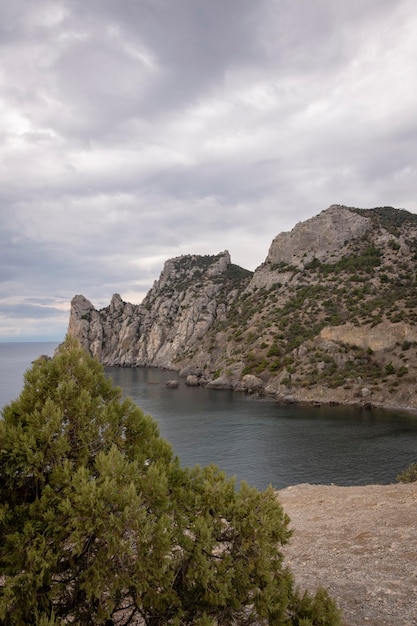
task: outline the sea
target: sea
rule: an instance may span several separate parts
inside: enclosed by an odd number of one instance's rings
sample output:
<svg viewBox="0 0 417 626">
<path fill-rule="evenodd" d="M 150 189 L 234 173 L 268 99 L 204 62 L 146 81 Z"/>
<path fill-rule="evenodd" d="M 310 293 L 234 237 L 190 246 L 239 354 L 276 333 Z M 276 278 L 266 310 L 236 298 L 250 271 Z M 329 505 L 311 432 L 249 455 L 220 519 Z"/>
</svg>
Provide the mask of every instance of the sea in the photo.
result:
<svg viewBox="0 0 417 626">
<path fill-rule="evenodd" d="M 187 387 L 181 378 L 177 389 L 167 388 L 166 381 L 177 377 L 175 373 L 155 368 L 105 368 L 106 373 L 146 414 L 150 414 L 157 421 L 161 435 L 170 442 L 176 455 L 184 466 L 215 464 L 228 475 L 263 490 L 270 484 L 277 489 L 300 483 L 347 485 L 386 484 L 395 482 L 397 474 L 410 464 L 417 461 L 417 415 L 400 411 L 365 409 L 349 407 L 302 407 L 294 405 L 284 406 L 270 400 L 262 400 L 240 392 L 214 390 L 198 387 Z M 57 343 L 0 343 L 0 407 L 19 396 L 23 385 L 23 374 L 41 354 L 53 355 Z"/>
</svg>

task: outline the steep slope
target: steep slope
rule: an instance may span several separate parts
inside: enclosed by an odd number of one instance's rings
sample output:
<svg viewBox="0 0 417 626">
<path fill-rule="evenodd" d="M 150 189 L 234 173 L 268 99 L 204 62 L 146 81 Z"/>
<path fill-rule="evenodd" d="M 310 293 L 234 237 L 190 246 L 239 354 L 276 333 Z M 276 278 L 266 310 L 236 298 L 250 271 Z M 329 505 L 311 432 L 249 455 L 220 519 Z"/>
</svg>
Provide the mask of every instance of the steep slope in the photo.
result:
<svg viewBox="0 0 417 626">
<path fill-rule="evenodd" d="M 114 296 L 109 308 L 98 311 L 80 295 L 73 300 L 69 330 L 106 364 L 163 366 L 196 376 L 200 383 L 260 391 L 288 401 L 329 402 L 352 402 L 417 407 L 414 383 L 417 372 L 417 301 L 416 284 L 417 262 L 417 215 L 389 207 L 364 210 L 334 205 L 311 219 L 296 225 L 292 231 L 278 235 L 273 241 L 265 262 L 252 274 L 231 264 L 228 252 L 212 257 L 189 256 L 167 261 L 162 274 L 141 305 L 133 306 Z"/>
<path fill-rule="evenodd" d="M 118 293 L 113 296 L 110 306 L 97 312 L 93 306 L 84 296 L 75 296 L 72 302 L 68 333 L 78 338 L 85 347 L 105 365 L 136 366 L 157 366 L 175 370 L 177 362 L 194 357 L 201 340 L 213 326 L 225 320 L 230 306 L 250 280 L 252 273 L 232 264 L 229 253 L 226 251 L 214 256 L 201 256 L 191 255 L 178 257 L 167 261 L 161 274 L 141 304 L 135 305 L 123 302 Z M 204 364 L 208 356 L 203 353 L 202 357 Z"/>
</svg>

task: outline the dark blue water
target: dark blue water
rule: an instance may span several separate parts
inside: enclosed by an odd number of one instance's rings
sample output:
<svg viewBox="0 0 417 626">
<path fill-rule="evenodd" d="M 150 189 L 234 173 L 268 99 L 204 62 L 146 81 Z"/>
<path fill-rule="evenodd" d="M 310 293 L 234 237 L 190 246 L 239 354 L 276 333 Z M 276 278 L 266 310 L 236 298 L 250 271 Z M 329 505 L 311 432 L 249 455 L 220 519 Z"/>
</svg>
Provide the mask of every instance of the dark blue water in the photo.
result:
<svg viewBox="0 0 417 626">
<path fill-rule="evenodd" d="M 167 389 L 165 381 L 176 376 L 171 372 L 142 368 L 133 369 L 107 368 L 106 372 L 134 401 L 157 420 L 162 436 L 169 440 L 184 465 L 215 463 L 227 473 L 260 488 L 272 484 L 276 489 L 303 482 L 346 485 L 394 482 L 397 474 L 417 458 L 417 416 L 399 412 L 366 410 L 340 407 L 316 408 L 281 406 L 271 401 L 260 401 L 241 393 L 187 387 L 182 380 L 178 389 Z M 18 396 L 22 388 L 24 372 L 40 354 L 52 355 L 57 343 L 0 343 L 0 405 L 2 406 Z"/>
<path fill-rule="evenodd" d="M 162 436 L 170 441 L 184 465 L 215 463 L 229 475 L 263 489 L 270 483 L 276 488 L 306 482 L 345 485 L 395 482 L 396 475 L 417 458 L 417 416 L 398 412 L 366 410 L 340 407 L 311 407 L 283 406 L 271 401 L 262 401 L 238 392 L 187 387 L 182 380 L 178 389 L 166 388 L 166 381 L 176 376 L 171 372 L 142 368 L 132 369 L 106 368 L 116 384 L 140 406 L 157 420 Z"/>
</svg>

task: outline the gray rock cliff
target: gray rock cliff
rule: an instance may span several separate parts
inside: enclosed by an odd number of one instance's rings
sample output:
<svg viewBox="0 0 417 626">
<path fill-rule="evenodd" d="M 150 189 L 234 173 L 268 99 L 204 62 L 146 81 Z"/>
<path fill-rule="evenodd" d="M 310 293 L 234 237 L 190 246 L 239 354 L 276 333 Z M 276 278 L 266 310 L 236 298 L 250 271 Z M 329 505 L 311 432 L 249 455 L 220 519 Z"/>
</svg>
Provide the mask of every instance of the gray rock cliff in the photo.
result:
<svg viewBox="0 0 417 626">
<path fill-rule="evenodd" d="M 361 237 L 373 226 L 369 219 L 358 214 L 348 208 L 337 205 L 332 205 L 321 213 L 303 222 L 298 223 L 291 231 L 281 233 L 274 238 L 265 261 L 256 271 L 248 288 L 250 291 L 255 287 L 265 287 L 270 288 L 276 279 L 276 271 L 280 270 L 280 282 L 287 282 L 293 273 L 293 268 L 301 269 L 306 266 L 315 258 L 321 261 L 330 260 L 334 262 L 343 257 L 348 251 L 350 242 L 354 239 Z"/>
<path fill-rule="evenodd" d="M 78 295 L 72 299 L 68 332 L 79 339 L 82 344 L 106 366 L 157 366 L 175 370 L 179 359 L 192 355 L 195 361 L 205 364 L 209 358 L 204 349 L 200 349 L 201 341 L 215 324 L 225 320 L 228 309 L 251 277 L 251 273 L 232 264 L 229 253 L 226 251 L 214 256 L 187 255 L 168 260 L 165 264 L 161 274 L 141 304 L 135 305 L 124 302 L 118 294 L 114 295 L 109 306 L 97 312 L 84 296 Z"/>
<path fill-rule="evenodd" d="M 237 389 L 251 393 L 264 393 L 287 402 L 335 402 L 417 407 L 415 384 L 417 367 L 417 215 L 390 207 L 364 209 L 333 205 L 321 213 L 274 238 L 264 263 L 253 273 L 232 264 L 228 251 L 212 256 L 187 255 L 168 260 L 161 274 L 141 304 L 133 305 L 114 295 L 109 306 L 99 311 L 83 296 L 75 296 L 72 302 L 68 332 L 76 338 L 106 366 L 156 366 L 175 370 L 191 384 L 204 384 L 216 389 Z"/>
</svg>

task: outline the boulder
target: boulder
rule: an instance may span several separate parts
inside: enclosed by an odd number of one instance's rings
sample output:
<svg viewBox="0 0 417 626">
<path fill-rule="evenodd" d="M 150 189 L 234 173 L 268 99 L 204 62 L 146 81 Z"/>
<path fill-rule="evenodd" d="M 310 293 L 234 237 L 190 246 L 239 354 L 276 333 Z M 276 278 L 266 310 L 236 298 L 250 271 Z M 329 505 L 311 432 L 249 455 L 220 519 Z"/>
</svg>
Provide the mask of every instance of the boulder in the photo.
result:
<svg viewBox="0 0 417 626">
<path fill-rule="evenodd" d="M 234 387 L 233 383 L 228 377 L 224 376 L 221 376 L 217 378 L 208 382 L 207 387 L 207 388 L 216 389 L 233 389 Z"/>
<path fill-rule="evenodd" d="M 199 386 L 199 377 L 195 375 L 191 375 L 191 374 L 187 376 L 186 381 L 186 385 L 189 386 Z"/>
<path fill-rule="evenodd" d="M 241 383 L 241 389 L 249 393 L 253 393 L 261 391 L 264 387 L 264 384 L 262 380 L 256 376 L 251 374 L 246 374 L 248 375 L 243 376 Z"/>
</svg>

